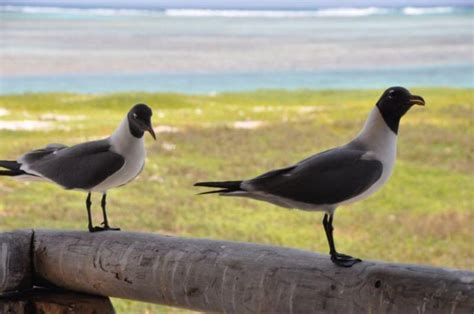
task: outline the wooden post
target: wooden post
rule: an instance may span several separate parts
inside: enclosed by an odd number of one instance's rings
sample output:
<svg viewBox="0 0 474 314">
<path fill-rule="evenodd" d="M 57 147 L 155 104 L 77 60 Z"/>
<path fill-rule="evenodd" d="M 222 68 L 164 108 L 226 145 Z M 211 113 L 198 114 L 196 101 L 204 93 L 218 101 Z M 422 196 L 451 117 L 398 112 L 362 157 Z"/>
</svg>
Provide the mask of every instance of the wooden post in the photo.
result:
<svg viewBox="0 0 474 314">
<path fill-rule="evenodd" d="M 347 269 L 338 267 L 331 263 L 328 256 L 288 248 L 202 239 L 190 239 L 150 234 L 123 232 L 104 232 L 98 233 L 37 230 L 34 234 L 34 261 L 35 277 L 66 289 L 93 294 L 138 300 L 210 312 L 243 313 L 470 313 L 474 311 L 474 272 L 419 266 L 366 261 Z"/>
<path fill-rule="evenodd" d="M 0 292 L 16 291 L 21 290 L 32 288 L 32 276 L 33 272 L 32 267 L 32 242 L 33 230 L 19 230 L 17 231 L 0 233 Z"/>
<path fill-rule="evenodd" d="M 109 299 L 104 297 L 91 295 L 82 294 L 65 291 L 36 288 L 22 292 L 9 294 L 0 296 L 0 313 L 9 313 L 13 314 L 28 313 L 36 313 L 59 314 L 67 313 L 70 314 L 113 314 L 115 311 Z"/>
</svg>

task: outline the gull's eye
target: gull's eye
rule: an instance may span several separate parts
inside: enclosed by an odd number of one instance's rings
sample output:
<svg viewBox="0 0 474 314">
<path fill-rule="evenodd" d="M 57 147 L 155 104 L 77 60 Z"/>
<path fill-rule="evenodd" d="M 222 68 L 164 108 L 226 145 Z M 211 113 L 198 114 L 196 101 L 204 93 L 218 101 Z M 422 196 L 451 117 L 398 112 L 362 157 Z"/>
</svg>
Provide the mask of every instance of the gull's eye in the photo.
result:
<svg viewBox="0 0 474 314">
<path fill-rule="evenodd" d="M 388 98 L 393 99 L 395 96 L 395 92 L 396 91 L 393 90 L 389 91 L 388 96 Z"/>
</svg>

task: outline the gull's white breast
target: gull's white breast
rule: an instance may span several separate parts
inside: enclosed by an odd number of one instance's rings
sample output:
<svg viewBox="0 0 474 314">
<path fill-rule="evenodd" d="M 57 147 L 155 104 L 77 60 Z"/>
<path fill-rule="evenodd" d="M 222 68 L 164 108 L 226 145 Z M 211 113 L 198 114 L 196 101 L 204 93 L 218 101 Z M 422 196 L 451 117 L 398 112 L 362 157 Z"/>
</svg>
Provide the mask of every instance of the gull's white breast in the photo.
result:
<svg viewBox="0 0 474 314">
<path fill-rule="evenodd" d="M 379 179 L 368 189 L 361 194 L 337 204 L 334 207 L 345 204 L 351 203 L 366 198 L 381 188 L 391 176 L 396 159 L 397 145 L 397 136 L 386 124 L 378 108 L 376 106 L 370 114 L 364 127 L 357 137 L 353 140 L 360 143 L 366 147 L 368 151 L 362 158 L 366 159 L 379 160 L 382 164 L 382 173 Z"/>
<path fill-rule="evenodd" d="M 100 192 L 105 192 L 110 189 L 124 185 L 128 183 L 138 176 L 143 169 L 146 156 L 146 152 L 143 138 L 137 138 L 130 134 L 127 118 L 120 125 L 114 134 L 109 139 L 111 146 L 110 150 L 121 155 L 124 159 L 124 165 L 116 172 L 98 185 L 89 190 L 93 191 Z"/>
</svg>

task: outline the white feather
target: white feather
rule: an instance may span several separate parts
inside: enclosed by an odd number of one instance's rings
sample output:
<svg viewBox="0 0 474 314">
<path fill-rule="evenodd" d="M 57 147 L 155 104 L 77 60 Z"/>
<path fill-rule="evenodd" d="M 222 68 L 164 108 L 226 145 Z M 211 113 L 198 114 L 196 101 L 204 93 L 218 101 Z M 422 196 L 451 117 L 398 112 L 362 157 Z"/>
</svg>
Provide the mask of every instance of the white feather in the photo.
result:
<svg viewBox="0 0 474 314">
<path fill-rule="evenodd" d="M 108 140 L 111 145 L 111 151 L 120 154 L 125 160 L 124 165 L 116 172 L 101 183 L 91 189 L 91 191 L 103 193 L 112 188 L 118 187 L 126 184 L 133 180 L 142 170 L 144 166 L 146 156 L 146 152 L 144 142 L 144 137 L 138 138 L 134 137 L 130 132 L 127 116 L 121 123 L 116 130 Z"/>
<path fill-rule="evenodd" d="M 354 140 L 364 144 L 364 146 L 368 148 L 368 152 L 361 158 L 366 159 L 378 160 L 382 163 L 383 169 L 382 176 L 367 190 L 363 193 L 357 196 L 334 205 L 336 207 L 340 205 L 351 203 L 366 198 L 381 188 L 392 174 L 396 158 L 397 146 L 397 136 L 386 124 L 377 106 L 375 107 L 370 114 L 362 130 Z"/>
</svg>

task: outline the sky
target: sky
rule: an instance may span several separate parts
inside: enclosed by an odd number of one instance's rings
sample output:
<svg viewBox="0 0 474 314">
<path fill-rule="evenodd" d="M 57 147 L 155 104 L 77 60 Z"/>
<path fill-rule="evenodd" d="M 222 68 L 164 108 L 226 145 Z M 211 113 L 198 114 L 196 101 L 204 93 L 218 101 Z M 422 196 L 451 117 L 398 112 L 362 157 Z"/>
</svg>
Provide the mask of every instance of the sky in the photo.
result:
<svg viewBox="0 0 474 314">
<path fill-rule="evenodd" d="M 325 7 L 360 7 L 375 6 L 392 7 L 415 6 L 451 6 L 455 5 L 464 6 L 473 6 L 474 2 L 470 0 L 367 0 L 350 1 L 348 0 L 322 0 L 318 1 L 312 0 L 261 0 L 257 1 L 253 0 L 137 0 L 133 1 L 127 0 L 0 0 L 0 4 L 31 5 L 53 6 L 94 7 L 115 7 L 154 8 L 216 8 L 220 9 L 231 8 L 251 9 L 262 8 L 299 9 Z"/>
</svg>

